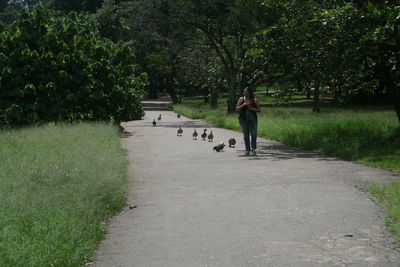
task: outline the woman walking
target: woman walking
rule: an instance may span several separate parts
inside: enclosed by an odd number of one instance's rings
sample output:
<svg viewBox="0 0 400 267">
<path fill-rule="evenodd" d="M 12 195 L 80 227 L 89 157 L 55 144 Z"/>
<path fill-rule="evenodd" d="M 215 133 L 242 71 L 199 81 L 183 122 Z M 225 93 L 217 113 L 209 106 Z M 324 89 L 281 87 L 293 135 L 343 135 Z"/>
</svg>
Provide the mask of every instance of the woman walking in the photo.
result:
<svg viewBox="0 0 400 267">
<path fill-rule="evenodd" d="M 256 143 L 257 139 L 257 127 L 258 125 L 257 112 L 260 112 L 260 106 L 258 101 L 255 97 L 253 91 L 249 87 L 245 87 L 243 91 L 243 96 L 239 98 L 237 104 L 236 109 L 239 113 L 239 122 L 243 131 L 245 147 L 246 149 L 245 155 L 256 155 L 256 151 L 257 145 Z M 251 140 L 249 139 L 251 134 Z"/>
</svg>

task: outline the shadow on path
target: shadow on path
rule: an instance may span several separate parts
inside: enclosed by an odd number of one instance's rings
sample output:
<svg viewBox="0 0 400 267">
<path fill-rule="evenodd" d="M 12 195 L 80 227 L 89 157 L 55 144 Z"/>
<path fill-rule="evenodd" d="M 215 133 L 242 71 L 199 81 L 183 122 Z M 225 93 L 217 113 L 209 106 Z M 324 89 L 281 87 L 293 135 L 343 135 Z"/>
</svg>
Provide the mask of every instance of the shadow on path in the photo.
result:
<svg viewBox="0 0 400 267">
<path fill-rule="evenodd" d="M 323 154 L 316 152 L 308 151 L 295 148 L 283 144 L 272 142 L 258 142 L 257 157 L 249 157 L 249 160 L 272 160 L 276 161 L 281 160 L 287 160 L 299 158 L 303 158 L 320 160 L 327 161 L 338 161 L 337 158 L 327 156 Z"/>
<path fill-rule="evenodd" d="M 185 128 L 199 128 L 197 129 L 204 128 L 217 128 L 216 126 L 212 126 L 212 125 L 205 122 L 199 121 L 185 121 L 181 120 L 183 121 L 177 121 L 176 123 L 166 122 L 167 123 L 161 122 L 157 122 L 157 126 L 153 126 L 151 122 L 146 122 L 143 124 L 137 125 L 134 127 L 148 128 L 146 127 L 155 128 L 178 128 L 180 125 L 185 131 Z"/>
</svg>

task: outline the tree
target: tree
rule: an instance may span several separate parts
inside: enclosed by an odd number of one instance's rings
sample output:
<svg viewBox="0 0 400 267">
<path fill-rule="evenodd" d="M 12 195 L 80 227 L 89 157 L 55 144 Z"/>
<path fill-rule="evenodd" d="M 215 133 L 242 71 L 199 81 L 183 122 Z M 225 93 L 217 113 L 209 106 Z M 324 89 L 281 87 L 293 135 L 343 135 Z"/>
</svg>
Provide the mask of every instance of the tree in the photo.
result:
<svg viewBox="0 0 400 267">
<path fill-rule="evenodd" d="M 13 3 L 8 3 L 8 1 L 6 1 L 6 3 L 2 5 L 3 9 L 0 8 L 0 21 L 6 24 L 10 24 L 15 21 L 18 17 L 18 12 L 20 11 L 21 7 L 19 4 Z"/>
<path fill-rule="evenodd" d="M 179 98 L 177 90 L 180 88 L 188 88 L 182 83 L 187 80 L 180 78 L 184 71 L 183 69 L 187 67 L 183 58 L 187 47 L 191 47 L 191 40 L 195 39 L 196 35 L 191 30 L 186 28 L 175 18 L 171 14 L 171 6 L 170 1 L 165 0 L 145 1 L 125 1 L 106 0 L 102 8 L 98 9 L 96 15 L 102 36 L 109 38 L 115 41 L 122 41 L 129 42 L 134 47 L 137 57 L 137 61 L 143 70 L 149 74 L 149 91 L 148 96 L 151 98 L 157 98 L 157 92 L 166 91 L 171 97 L 174 103 L 179 103 Z"/>
<path fill-rule="evenodd" d="M 30 12 L 24 8 L 18 20 L 1 33 L 0 46 L 0 85 L 2 89 L 0 93 L 0 120 L 1 124 L 20 125 L 50 121 L 101 120 L 113 120 L 117 122 L 141 118 L 143 114 L 141 103 L 142 90 L 146 82 L 146 74 L 138 74 L 133 52 L 127 45 L 122 44 L 118 45 L 108 40 L 101 39 L 92 20 L 86 16 L 80 16 L 73 12 L 64 17 L 57 17 L 48 9 L 39 6 Z"/>
<path fill-rule="evenodd" d="M 100 8 L 104 0 L 67 0 L 69 1 L 61 0 L 45 0 L 46 5 L 51 8 L 65 12 L 74 11 L 79 12 L 84 11 L 91 12 L 91 13 L 95 12 L 97 8 Z"/>
<path fill-rule="evenodd" d="M 138 16 L 140 16 L 139 11 L 140 13 L 139 3 L 134 1 L 105 0 L 101 8 L 97 9 L 95 16 L 101 36 L 109 39 L 115 42 L 132 42 L 136 36 L 134 32 L 136 27 L 135 22 Z M 147 29 L 141 29 L 145 31 Z"/>
<path fill-rule="evenodd" d="M 175 8 L 173 14 L 181 21 L 185 24 L 201 32 L 207 39 L 209 46 L 213 48 L 216 54 L 224 67 L 224 72 L 229 94 L 228 101 L 228 112 L 234 112 L 236 102 L 237 94 L 243 86 L 243 73 L 246 51 L 250 49 L 249 41 L 253 35 L 259 28 L 261 18 L 268 20 L 274 19 L 270 14 L 265 15 L 263 1 L 253 1 L 237 0 L 233 1 L 223 0 L 213 1 L 209 0 L 205 1 L 200 1 L 192 0 L 190 1 L 176 1 Z"/>
<path fill-rule="evenodd" d="M 387 1 L 383 3 L 379 1 L 370 1 L 364 11 L 368 19 L 370 25 L 369 30 L 360 41 L 363 41 L 372 51 L 370 58 L 376 61 L 376 66 L 383 83 L 389 94 L 400 123 L 400 77 L 398 73 L 400 69 L 400 9 L 398 8 L 398 4 Z"/>
<path fill-rule="evenodd" d="M 287 1 L 277 1 L 270 4 L 278 11 L 280 19 L 274 24 L 260 32 L 257 47 L 253 53 L 254 56 L 267 58 L 271 69 L 277 74 L 281 74 L 282 79 L 290 82 L 300 90 L 306 89 L 308 93 L 312 84 L 314 87 L 314 97 L 313 110 L 319 113 L 320 107 L 320 88 L 328 83 L 331 78 L 331 66 L 338 63 L 334 60 L 337 51 L 335 51 L 336 43 L 332 33 L 333 27 L 319 14 L 323 14 L 329 9 L 331 1 L 292 1 L 288 3 Z"/>
<path fill-rule="evenodd" d="M 257 47 L 251 52 L 254 57 L 267 59 L 275 73 L 282 73 L 281 77 L 290 81 L 295 84 L 314 84 L 314 110 L 319 111 L 318 98 L 320 86 L 329 86 L 330 90 L 338 101 L 347 102 L 365 95 L 375 97 L 388 93 L 400 122 L 400 106 L 399 77 L 397 73 L 400 68 L 399 58 L 400 40 L 399 33 L 400 11 L 394 2 L 386 1 L 348 1 L 322 0 L 320 1 L 283 1 L 265 2 L 279 8 L 280 20 L 276 24 L 266 28 L 258 34 Z"/>
<path fill-rule="evenodd" d="M 9 1 L 7 0 L 0 0 L 0 12 L 2 12 L 7 6 Z"/>
</svg>

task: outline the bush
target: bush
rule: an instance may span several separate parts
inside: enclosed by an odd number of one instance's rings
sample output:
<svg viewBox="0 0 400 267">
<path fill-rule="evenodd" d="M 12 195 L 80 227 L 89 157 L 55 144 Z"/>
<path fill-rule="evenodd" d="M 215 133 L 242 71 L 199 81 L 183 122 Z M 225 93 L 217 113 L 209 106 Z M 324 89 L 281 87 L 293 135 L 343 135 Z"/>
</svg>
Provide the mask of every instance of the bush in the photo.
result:
<svg viewBox="0 0 400 267">
<path fill-rule="evenodd" d="M 31 12 L 24 10 L 20 13 L 20 18 L 1 33 L 0 46 L 0 88 L 0 120 L 1 124 L 20 125 L 49 121 L 106 120 L 124 121 L 141 118 L 144 114 L 141 105 L 142 91 L 147 79 L 146 73 L 138 75 L 133 52 L 127 45 L 114 43 L 108 40 L 101 39 L 94 23 L 90 17 L 79 15 L 73 11 L 64 17 L 56 17 L 53 12 L 41 6 L 39 6 Z"/>
</svg>

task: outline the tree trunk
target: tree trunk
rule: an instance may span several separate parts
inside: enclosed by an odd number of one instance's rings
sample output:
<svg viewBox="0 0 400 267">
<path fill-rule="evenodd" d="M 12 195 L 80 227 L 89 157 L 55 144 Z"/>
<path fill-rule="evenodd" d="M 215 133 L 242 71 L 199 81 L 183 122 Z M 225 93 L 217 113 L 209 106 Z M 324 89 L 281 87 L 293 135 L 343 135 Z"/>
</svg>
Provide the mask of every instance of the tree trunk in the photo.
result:
<svg viewBox="0 0 400 267">
<path fill-rule="evenodd" d="M 212 89 L 211 88 L 210 99 L 210 107 L 213 108 L 217 108 L 218 106 L 219 89 L 221 85 L 220 84 L 218 81 L 218 77 L 215 77 L 214 85 Z"/>
<path fill-rule="evenodd" d="M 227 102 L 227 113 L 232 113 L 236 112 L 236 94 L 230 90 L 229 95 Z"/>
<path fill-rule="evenodd" d="M 318 82 L 315 83 L 314 93 L 313 110 L 313 112 L 318 112 L 319 114 L 320 110 L 320 83 Z"/>
<path fill-rule="evenodd" d="M 311 99 L 311 88 L 309 87 L 307 88 L 307 92 L 306 96 L 308 100 Z"/>
<path fill-rule="evenodd" d="M 205 86 L 204 85 L 203 93 L 203 97 L 204 103 L 209 103 L 209 91 L 207 87 Z"/>
<path fill-rule="evenodd" d="M 166 89 L 167 93 L 169 94 L 174 104 L 178 104 L 179 102 L 179 100 L 177 96 L 176 92 L 172 86 L 168 85 L 167 84 Z"/>
<path fill-rule="evenodd" d="M 391 67 L 385 65 L 381 67 L 381 73 L 383 81 L 388 91 L 391 100 L 398 118 L 400 124 L 400 93 L 398 88 L 394 80 L 393 73 Z"/>
<path fill-rule="evenodd" d="M 236 93 L 235 82 L 232 76 L 233 75 L 228 75 L 228 87 L 229 93 L 227 103 L 227 113 L 232 113 L 236 112 Z"/>
<path fill-rule="evenodd" d="M 336 102 L 338 102 L 339 97 L 338 92 L 338 86 L 336 82 L 335 82 L 329 87 L 331 88 L 333 92 L 333 96 Z"/>
<path fill-rule="evenodd" d="M 400 124 L 400 104 L 396 104 L 398 105 L 394 105 L 395 110 Z"/>
<path fill-rule="evenodd" d="M 342 96 L 342 91 L 341 82 L 340 84 L 338 83 L 334 86 L 336 86 L 335 89 L 335 101 L 338 103 L 340 103 Z"/>
<path fill-rule="evenodd" d="M 216 88 L 212 90 L 210 96 L 210 107 L 213 108 L 217 108 L 218 106 L 218 89 Z"/>
<path fill-rule="evenodd" d="M 305 86 L 300 82 L 302 81 L 297 80 L 296 83 L 297 92 L 299 93 L 303 93 L 305 88 Z"/>
<path fill-rule="evenodd" d="M 188 97 L 190 96 L 190 93 L 189 86 L 186 85 L 185 88 L 185 96 Z"/>
</svg>

